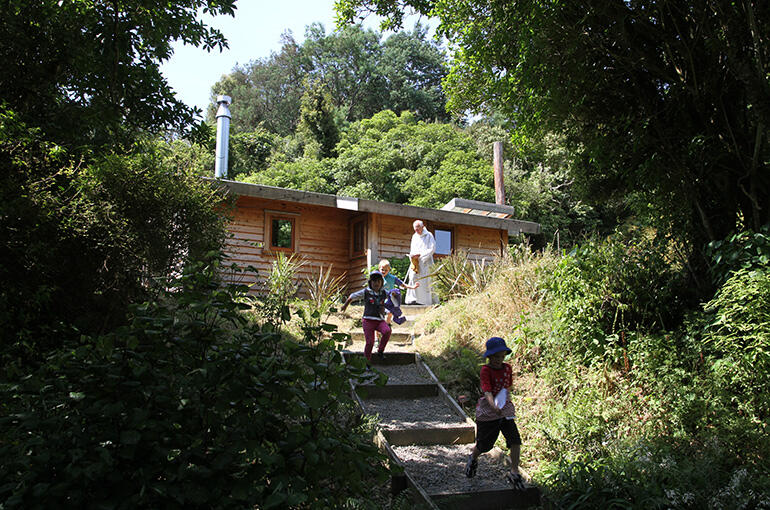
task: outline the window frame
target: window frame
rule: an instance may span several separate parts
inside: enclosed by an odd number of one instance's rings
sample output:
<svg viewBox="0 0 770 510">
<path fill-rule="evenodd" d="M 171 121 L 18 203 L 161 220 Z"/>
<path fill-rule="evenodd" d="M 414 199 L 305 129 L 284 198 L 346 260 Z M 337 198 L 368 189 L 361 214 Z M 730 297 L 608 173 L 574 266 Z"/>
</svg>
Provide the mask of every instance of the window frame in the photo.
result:
<svg viewBox="0 0 770 510">
<path fill-rule="evenodd" d="M 434 254 L 434 259 L 438 259 L 447 257 L 452 255 L 455 251 L 455 246 L 456 230 L 454 226 L 441 224 L 432 224 L 429 229 L 434 236 L 434 238 L 436 241 L 436 250 L 438 250 L 438 246 L 437 231 L 440 230 L 449 232 L 451 237 L 450 250 L 448 254 L 440 254 L 436 251 Z"/>
<path fill-rule="evenodd" d="M 361 215 L 351 219 L 349 222 L 349 255 L 351 259 L 365 256 L 367 252 L 368 242 L 368 219 L 366 215 Z M 355 250 L 355 238 L 356 230 L 359 226 L 362 230 L 362 245 L 360 250 Z"/>
<path fill-rule="evenodd" d="M 274 252 L 295 253 L 299 252 L 299 223 L 300 214 L 292 212 L 269 210 L 265 210 L 264 243 L 265 250 L 269 252 Z M 291 247 L 286 247 L 275 246 L 272 244 L 273 236 L 273 222 L 277 220 L 289 221 L 292 225 L 291 240 Z"/>
</svg>

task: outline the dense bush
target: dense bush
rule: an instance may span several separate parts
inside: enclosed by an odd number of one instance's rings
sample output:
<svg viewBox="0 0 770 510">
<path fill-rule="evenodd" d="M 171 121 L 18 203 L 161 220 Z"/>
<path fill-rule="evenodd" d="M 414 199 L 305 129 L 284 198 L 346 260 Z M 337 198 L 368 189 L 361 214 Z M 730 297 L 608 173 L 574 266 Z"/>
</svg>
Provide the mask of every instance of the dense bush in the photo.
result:
<svg viewBox="0 0 770 510">
<path fill-rule="evenodd" d="M 562 259 L 555 271 L 543 275 L 543 288 L 551 304 L 561 338 L 570 351 L 588 358 L 602 358 L 612 344 L 624 343 L 625 333 L 641 328 L 662 329 L 677 323 L 689 300 L 685 276 L 667 257 L 667 244 L 639 230 L 633 230 L 627 234 L 617 233 L 603 241 L 592 239 L 575 248 Z"/>
<path fill-rule="evenodd" d="M 741 269 L 750 269 L 765 268 L 770 265 L 770 225 L 766 225 L 757 231 L 742 230 L 722 240 L 711 242 L 708 246 L 706 251 L 711 260 L 711 274 L 716 285 L 722 285 L 729 278 L 732 273 Z"/>
<path fill-rule="evenodd" d="M 292 341 L 260 330 L 258 325 L 246 322 L 239 310 L 248 306 L 238 287 L 219 287 L 215 277 L 219 267 L 216 262 L 189 266 L 179 281 L 158 299 L 133 307 L 131 323 L 113 333 L 97 337 L 83 337 L 78 345 L 52 352 L 40 368 L 22 378 L 1 380 L 0 399 L 0 506 L 8 508 L 337 508 L 366 494 L 373 480 L 382 480 L 381 457 L 352 406 L 348 380 L 363 371 L 344 364 L 332 341 Z M 320 339 L 320 329 L 307 330 L 307 334 Z"/>
<path fill-rule="evenodd" d="M 732 404 L 732 408 L 740 415 L 756 424 L 761 434 L 766 436 L 770 431 L 768 424 L 770 420 L 770 265 L 762 269 L 739 269 L 727 280 L 713 300 L 706 305 L 705 310 L 712 318 L 706 329 L 705 340 L 713 370 L 725 395 Z"/>
<path fill-rule="evenodd" d="M 44 140 L 39 130 L 27 127 L 12 110 L 2 109 L 0 115 L 0 235 L 4 241 L 0 250 L 0 326 L 7 340 L 2 356 L 21 362 L 43 355 L 48 347 L 56 347 L 64 337 L 105 331 L 124 320 L 127 304 L 135 299 L 144 299 L 150 292 L 153 278 L 170 274 L 188 257 L 198 255 L 219 247 L 224 235 L 222 199 L 212 188 L 191 173 L 170 171 L 164 162 L 165 152 L 153 141 L 138 142 L 129 153 L 93 156 L 89 159 L 74 156 L 62 147 Z"/>
</svg>

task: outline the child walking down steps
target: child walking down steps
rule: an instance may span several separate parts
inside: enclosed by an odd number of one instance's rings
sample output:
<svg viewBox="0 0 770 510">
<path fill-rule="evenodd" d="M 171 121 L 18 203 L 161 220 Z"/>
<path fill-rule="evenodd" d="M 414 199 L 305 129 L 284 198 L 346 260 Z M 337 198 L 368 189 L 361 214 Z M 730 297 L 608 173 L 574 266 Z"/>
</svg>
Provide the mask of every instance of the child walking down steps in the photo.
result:
<svg viewBox="0 0 770 510">
<path fill-rule="evenodd" d="M 483 355 L 487 360 L 487 364 L 482 366 L 480 374 L 481 389 L 484 395 L 477 402 L 476 411 L 477 439 L 465 466 L 465 475 L 469 478 L 475 476 L 480 455 L 491 450 L 499 434 L 503 434 L 510 452 L 511 470 L 506 474 L 506 478 L 516 490 L 525 490 L 525 485 L 519 470 L 521 439 L 515 420 L 515 409 L 510 397 L 510 391 L 512 384 L 512 367 L 504 361 L 506 355 L 512 352 L 501 337 L 490 337 L 486 343 L 486 350 Z"/>
<path fill-rule="evenodd" d="M 369 361 L 371 360 L 375 337 L 375 331 L 379 331 L 381 336 L 378 346 L 377 355 L 380 359 L 384 358 L 384 351 L 391 335 L 391 328 L 385 319 L 385 303 L 388 295 L 383 288 L 384 284 L 383 275 L 378 271 L 374 271 L 369 274 L 368 282 L 365 288 L 351 294 L 339 310 L 343 312 L 353 300 L 363 299 L 364 305 L 362 324 L 365 341 L 365 348 L 364 353 L 367 360 L 367 367 L 369 367 Z"/>
</svg>

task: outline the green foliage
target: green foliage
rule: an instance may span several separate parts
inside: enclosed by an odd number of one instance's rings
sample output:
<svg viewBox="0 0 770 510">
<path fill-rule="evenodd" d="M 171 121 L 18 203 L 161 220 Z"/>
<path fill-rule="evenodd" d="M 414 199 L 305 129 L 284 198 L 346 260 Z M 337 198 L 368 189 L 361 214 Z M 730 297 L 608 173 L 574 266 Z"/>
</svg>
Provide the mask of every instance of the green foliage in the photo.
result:
<svg viewBox="0 0 770 510">
<path fill-rule="evenodd" d="M 759 231 L 743 230 L 729 236 L 723 240 L 710 242 L 707 248 L 707 254 L 712 261 L 711 271 L 715 285 L 722 285 L 734 273 L 742 269 L 747 270 L 764 268 L 770 266 L 770 224 L 763 226 Z"/>
<path fill-rule="evenodd" d="M 289 305 L 295 299 L 299 289 L 296 277 L 298 271 L 303 263 L 297 255 L 293 253 L 287 257 L 283 252 L 278 252 L 271 266 L 271 270 L 259 291 L 260 301 L 257 311 L 258 315 L 268 323 L 272 329 L 277 330 L 290 319 L 291 313 Z"/>
<path fill-rule="evenodd" d="M 231 138 L 231 147 L 228 174 L 228 179 L 233 179 L 238 180 L 238 175 L 246 175 L 264 169 L 267 165 L 268 159 L 272 153 L 276 142 L 276 136 L 263 129 L 256 129 L 252 131 L 235 133 Z M 211 175 L 210 169 L 208 174 Z"/>
<path fill-rule="evenodd" d="M 388 259 L 391 265 L 391 272 L 395 275 L 402 279 L 405 279 L 409 269 L 411 262 L 407 254 L 400 258 L 392 258 Z"/>
<path fill-rule="evenodd" d="M 592 509 L 597 508 L 630 509 L 669 508 L 686 509 L 709 508 L 732 508 L 741 509 L 764 508 L 768 479 L 757 471 L 738 468 L 731 464 L 730 446 L 716 442 L 701 446 L 694 446 L 664 439 L 657 439 L 618 448 L 612 456 L 598 460 L 586 456 L 579 460 L 564 462 L 547 468 L 545 480 L 548 498 L 556 508 Z"/>
<path fill-rule="evenodd" d="M 100 337 L 86 337 L 50 354 L 43 365 L 23 377 L 9 379 L 6 372 L 0 381 L 0 480 L 0 498 L 3 508 L 274 508 L 340 508 L 353 497 L 364 500 L 373 480 L 382 482 L 386 474 L 371 434 L 354 411 L 348 379 L 360 377 L 364 368 L 343 363 L 340 351 L 312 331 L 302 341 L 286 340 L 244 320 L 245 288 L 220 285 L 216 277 L 220 270 L 216 257 L 205 263 L 193 264 L 157 299 L 133 306 L 130 324 Z"/>
<path fill-rule="evenodd" d="M 371 12 L 388 17 L 383 25 L 399 27 L 407 10 L 439 18 L 438 32 L 456 49 L 445 81 L 450 111 L 500 113 L 517 131 L 533 139 L 553 132 L 564 136 L 576 159 L 570 175 L 576 187 L 595 200 L 626 202 L 644 220 L 696 247 L 690 262 L 698 273 L 705 269 L 702 248 L 710 241 L 723 239 L 741 223 L 756 231 L 770 220 L 770 184 L 768 131 L 767 42 L 770 35 L 770 10 L 752 4 L 711 2 L 706 0 L 629 2 L 514 2 L 450 0 L 341 0 L 335 5 L 343 20 L 352 21 L 359 15 Z"/>
<path fill-rule="evenodd" d="M 155 133 L 168 128 L 184 130 L 193 122 L 195 112 L 176 98 L 160 71 L 160 63 L 171 57 L 173 40 L 210 50 L 228 46 L 221 33 L 198 20 L 198 10 L 203 7 L 212 15 L 234 13 L 234 0 L 217 1 L 193 0 L 137 6 L 101 2 L 44 0 L 37 2 L 7 2 L 0 5 L 0 16 L 7 21 L 0 29 L 0 57 L 6 64 L 0 80 L 1 97 L 10 102 L 25 123 L 42 128 L 44 138 L 72 150 L 98 151 L 112 147 L 130 146 L 137 134 L 148 131 Z"/>
<path fill-rule="evenodd" d="M 346 276 L 345 272 L 333 277 L 333 265 L 328 266 L 326 269 L 319 263 L 317 275 L 313 274 L 304 278 L 303 282 L 308 294 L 307 307 L 308 305 L 308 316 L 315 320 L 310 322 L 316 325 L 326 320 L 331 312 L 335 311 L 334 305 L 339 302 L 344 292 L 346 283 Z"/>
<path fill-rule="evenodd" d="M 705 331 L 705 345 L 711 352 L 713 359 L 713 369 L 740 414 L 750 418 L 765 435 L 769 432 L 768 425 L 770 421 L 770 269 L 766 266 L 760 270 L 739 269 L 726 281 L 712 301 L 705 306 L 705 311 L 714 317 Z"/>
<path fill-rule="evenodd" d="M 335 193 L 336 189 L 334 185 L 334 160 L 329 159 L 319 160 L 313 157 L 303 157 L 290 162 L 280 161 L 273 162 L 266 170 L 256 173 L 252 173 L 242 178 L 243 182 L 290 188 L 322 193 Z"/>
<path fill-rule="evenodd" d="M 544 275 L 544 287 L 559 325 L 559 330 L 567 347 L 575 354 L 597 359 L 603 358 L 611 346 L 622 342 L 621 333 L 642 328 L 661 328 L 677 323 L 677 313 L 685 308 L 687 296 L 682 270 L 672 266 L 666 255 L 668 244 L 639 230 L 634 230 L 624 235 L 619 233 L 603 241 L 589 240 L 563 258 L 553 273 Z"/>
<path fill-rule="evenodd" d="M 493 194 L 491 170 L 482 174 L 483 163 L 477 157 L 473 140 L 459 129 L 451 125 L 420 122 L 410 112 L 404 112 L 399 116 L 391 111 L 383 111 L 367 119 L 351 124 L 337 148 L 339 155 L 335 163 L 335 179 L 339 194 L 363 198 L 431 207 L 441 207 L 460 192 L 471 194 L 463 198 L 486 200 Z"/>
<path fill-rule="evenodd" d="M 444 108 L 445 99 L 441 86 L 444 70 L 445 55 L 438 45 L 427 38 L 427 30 L 418 24 L 413 30 L 393 34 L 383 41 L 382 33 L 356 25 L 347 26 L 328 34 L 321 24 L 315 23 L 306 28 L 305 41 L 299 45 L 289 32 L 282 35 L 280 52 L 267 58 L 254 60 L 226 75 L 212 87 L 212 98 L 217 94 L 229 94 L 233 99 L 233 132 L 250 131 L 258 127 L 283 136 L 293 133 L 300 123 L 301 98 L 314 90 L 314 82 L 323 82 L 328 88 L 330 107 L 344 114 L 336 121 L 355 121 L 367 118 L 384 109 L 413 111 L 419 119 L 447 121 L 449 117 Z M 214 107 L 208 111 L 209 120 L 213 120 Z M 333 143 L 321 152 L 327 154 L 333 147 Z"/>
<path fill-rule="evenodd" d="M 300 118 L 298 133 L 305 136 L 317 146 L 317 159 L 329 158 L 335 155 L 335 148 L 339 140 L 339 129 L 335 122 L 334 107 L 327 87 L 321 81 L 317 81 L 307 85 L 301 101 Z"/>
<path fill-rule="evenodd" d="M 0 228 L 4 242 L 0 252 L 0 277 L 4 283 L 0 292 L 0 324 L 9 342 L 3 354 L 21 363 L 44 356 L 47 349 L 61 344 L 67 336 L 96 333 L 113 327 L 124 319 L 126 305 L 153 292 L 152 279 L 165 276 L 178 269 L 187 259 L 219 247 L 224 235 L 222 197 L 211 187 L 189 172 L 175 172 L 166 167 L 163 145 L 150 141 L 139 142 L 125 155 L 103 155 L 86 162 L 42 137 L 39 130 L 30 128 L 20 122 L 16 113 L 3 108 L 0 115 Z"/>
</svg>

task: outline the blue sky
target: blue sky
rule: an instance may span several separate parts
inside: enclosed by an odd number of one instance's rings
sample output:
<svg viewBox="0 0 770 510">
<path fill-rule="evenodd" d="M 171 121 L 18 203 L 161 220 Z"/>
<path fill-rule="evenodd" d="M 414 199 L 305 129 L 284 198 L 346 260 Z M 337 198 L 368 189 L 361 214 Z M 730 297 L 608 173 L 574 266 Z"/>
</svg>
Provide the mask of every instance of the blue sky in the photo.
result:
<svg viewBox="0 0 770 510">
<path fill-rule="evenodd" d="M 190 106 L 196 106 L 205 112 L 209 102 L 210 89 L 221 76 L 232 71 L 236 64 L 245 64 L 254 59 L 268 57 L 271 53 L 280 51 L 280 35 L 289 29 L 300 44 L 304 39 L 305 27 L 314 22 L 321 22 L 329 33 L 335 29 L 334 0 L 238 0 L 235 18 L 228 16 L 201 16 L 205 23 L 220 30 L 229 41 L 229 49 L 209 53 L 202 49 L 176 44 L 172 58 L 161 66 L 161 70 L 179 99 Z M 365 26 L 379 29 L 377 19 L 367 19 Z M 415 23 L 410 20 L 404 24 L 409 27 Z"/>
<path fill-rule="evenodd" d="M 160 68 L 179 99 L 191 106 L 197 106 L 205 111 L 209 101 L 210 88 L 224 74 L 230 73 L 236 64 L 245 64 L 254 59 L 266 57 L 280 50 L 280 35 L 287 30 L 291 30 L 296 40 L 300 43 L 304 38 L 305 27 L 314 22 L 321 22 L 329 33 L 334 29 L 334 0 L 279 0 L 275 1 L 253 0 L 239 0 L 234 18 L 229 16 L 201 16 L 205 23 L 220 30 L 228 40 L 230 48 L 220 52 L 215 50 L 210 53 L 198 48 L 175 44 L 173 57 Z"/>
</svg>

